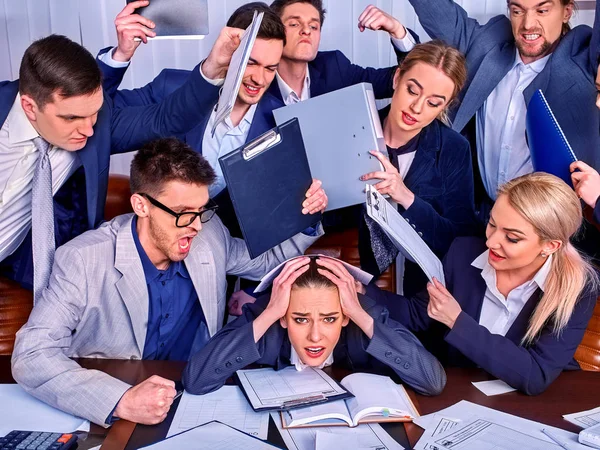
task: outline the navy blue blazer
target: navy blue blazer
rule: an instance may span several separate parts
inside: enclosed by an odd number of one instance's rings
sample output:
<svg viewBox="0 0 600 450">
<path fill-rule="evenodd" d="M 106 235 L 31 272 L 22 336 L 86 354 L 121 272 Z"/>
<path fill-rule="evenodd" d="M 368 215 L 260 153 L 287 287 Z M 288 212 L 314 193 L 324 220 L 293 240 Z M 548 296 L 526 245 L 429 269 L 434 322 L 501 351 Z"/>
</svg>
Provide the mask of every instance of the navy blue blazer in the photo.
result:
<svg viewBox="0 0 600 450">
<path fill-rule="evenodd" d="M 55 195 L 55 224 L 57 245 L 61 245 L 82 232 L 96 227 L 103 221 L 108 181 L 110 155 L 137 149 L 147 141 L 161 137 L 184 133 L 207 116 L 218 95 L 218 88 L 205 81 L 197 67 L 193 75 L 178 92 L 159 104 L 126 108 L 117 108 L 110 96 L 115 86 L 108 82 L 108 92 L 105 92 L 103 105 L 94 128 L 94 135 L 89 138 L 85 147 L 77 152 L 82 165 L 82 170 L 77 171 Z M 0 273 L 19 282 L 25 287 L 31 288 L 33 276 L 33 263 L 31 253 L 31 238 L 29 234 L 19 249 L 1 263 Z M 6 120 L 18 92 L 18 81 L 0 83 L 0 126 Z M 107 68 L 110 77 L 117 78 L 122 77 L 124 70 Z"/>
<path fill-rule="evenodd" d="M 390 98 L 393 94 L 393 78 L 397 66 L 379 69 L 362 67 L 354 64 L 339 50 L 318 52 L 314 60 L 308 63 L 308 68 L 310 79 L 310 98 L 363 82 L 367 82 L 373 85 L 374 92 L 376 99 Z M 278 83 L 274 80 L 268 90 L 274 97 L 283 102 Z M 402 55 L 396 50 L 397 55 Z"/>
<path fill-rule="evenodd" d="M 351 321 L 343 329 L 339 340 L 334 350 L 334 364 L 342 366 L 354 371 L 367 370 L 395 374 L 415 390 L 426 395 L 438 395 L 443 389 L 446 382 L 446 374 L 439 361 L 426 350 L 415 336 L 402 325 L 390 319 L 387 310 L 365 296 L 359 296 L 363 308 L 374 320 L 374 333 L 372 339 L 368 339 L 361 329 Z M 266 295 L 261 297 L 253 304 L 246 304 L 243 308 L 243 314 L 218 332 L 201 351 L 192 356 L 183 373 L 182 380 L 187 391 L 193 394 L 204 394 L 219 389 L 236 371 L 254 363 L 272 366 L 277 370 L 290 366 L 291 345 L 287 332 L 278 322 L 272 325 L 258 342 L 254 341 L 253 322 L 267 307 L 270 297 Z"/>
<path fill-rule="evenodd" d="M 479 366 L 491 374 L 529 395 L 535 395 L 544 391 L 563 370 L 580 369 L 573 356 L 583 336 L 594 309 L 598 293 L 587 289 L 582 292 L 570 320 L 559 336 L 552 332 L 552 323 L 545 325 L 538 337 L 531 345 L 523 346 L 521 341 L 526 332 L 530 318 L 543 293 L 539 289 L 532 295 L 505 336 L 490 333 L 487 329 L 478 324 L 486 288 L 480 269 L 474 267 L 470 264 L 486 249 L 484 239 L 472 238 L 457 238 L 449 250 L 444 263 L 446 286 L 463 309 L 452 329 L 430 318 L 427 313 L 428 296 L 426 291 L 409 299 L 392 293 L 380 290 L 374 285 L 367 286 L 367 295 L 388 308 L 392 318 L 402 323 L 413 332 L 419 332 L 424 344 L 444 365 L 459 366 Z"/>
<path fill-rule="evenodd" d="M 594 29 L 584 25 L 577 26 L 563 37 L 543 70 L 524 91 L 524 97 L 527 105 L 535 91 L 541 89 L 578 158 L 596 168 L 600 168 L 600 113 L 595 105 L 596 92 L 595 75 L 598 65 L 598 53 L 600 46 L 600 2 L 596 2 L 596 16 Z M 493 90 L 508 72 L 514 62 L 516 51 L 510 20 L 504 15 L 493 17 L 484 25 L 469 17 L 464 9 L 451 0 L 410 0 L 425 31 L 433 38 L 439 38 L 454 46 L 464 53 L 467 59 L 468 81 L 461 93 L 459 106 L 452 111 L 453 129 L 462 131 Z"/>
<path fill-rule="evenodd" d="M 414 203 L 406 210 L 399 205 L 399 212 L 415 229 L 432 250 L 439 256 L 443 258 L 455 237 L 475 234 L 477 225 L 474 209 L 473 188 L 473 175 L 469 142 L 458 133 L 437 120 L 435 120 L 421 131 L 418 145 L 413 162 L 404 180 L 405 185 L 415 194 Z M 379 275 L 379 270 L 373 256 L 369 233 L 365 226 L 361 224 L 359 244 L 361 267 L 372 274 Z M 405 272 L 404 292 L 410 295 L 422 289 L 426 283 L 426 277 L 417 265 L 407 261 Z M 380 113 L 384 118 L 389 112 L 389 106 Z"/>
</svg>

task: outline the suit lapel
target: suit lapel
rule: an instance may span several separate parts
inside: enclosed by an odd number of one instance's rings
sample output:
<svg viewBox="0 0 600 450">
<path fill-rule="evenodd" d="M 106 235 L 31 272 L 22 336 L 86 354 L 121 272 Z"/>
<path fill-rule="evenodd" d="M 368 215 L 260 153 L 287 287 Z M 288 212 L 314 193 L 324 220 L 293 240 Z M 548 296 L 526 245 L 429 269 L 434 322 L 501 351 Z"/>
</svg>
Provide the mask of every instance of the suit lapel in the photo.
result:
<svg viewBox="0 0 600 450">
<path fill-rule="evenodd" d="M 19 88 L 18 81 L 14 81 L 6 83 L 1 87 L 0 92 L 0 127 L 4 124 L 11 109 L 15 101 Z"/>
<path fill-rule="evenodd" d="M 423 130 L 420 139 L 414 160 L 409 169 L 404 180 L 407 187 L 412 189 L 419 184 L 422 178 L 426 175 L 430 173 L 432 167 L 436 161 L 436 154 L 440 147 L 440 135 L 439 126 L 435 120 L 434 122 Z"/>
<path fill-rule="evenodd" d="M 215 334 L 218 328 L 218 301 L 214 255 L 211 251 L 198 248 L 201 244 L 200 239 L 192 241 L 192 247 L 188 256 L 184 261 L 190 275 L 206 320 L 209 333 L 211 337 Z"/>
<path fill-rule="evenodd" d="M 246 144 L 274 127 L 275 127 L 275 122 L 272 112 L 275 109 L 285 106 L 282 101 L 279 101 L 268 92 L 267 91 L 258 104 L 246 139 Z M 272 84 L 276 84 L 276 80 L 274 80 Z"/>
<path fill-rule="evenodd" d="M 86 192 L 86 197 L 88 208 L 88 224 L 91 229 L 95 228 L 97 210 L 99 169 L 98 158 L 97 140 L 92 137 L 84 148 L 77 153 L 84 168 Z"/>
<path fill-rule="evenodd" d="M 310 77 L 310 96 L 311 98 L 327 93 L 327 87 L 325 82 L 323 81 L 322 76 L 320 71 L 316 69 L 313 65 L 309 63 L 308 65 L 308 69 Z"/>
<path fill-rule="evenodd" d="M 531 296 L 509 329 L 505 336 L 507 338 L 517 345 L 519 345 L 526 332 L 530 319 L 543 293 L 539 287 Z"/>
<path fill-rule="evenodd" d="M 490 51 L 484 58 L 472 81 L 469 86 L 456 115 L 454 119 L 452 128 L 460 133 L 469 121 L 489 96 L 494 89 L 509 71 L 515 60 L 516 51 L 513 44 L 507 44 L 500 48 L 496 48 Z"/>
<path fill-rule="evenodd" d="M 204 120 L 189 132 L 185 136 L 185 142 L 189 145 L 196 151 L 201 154 L 203 153 L 203 148 L 202 150 L 204 135 L 207 127 L 211 116 L 212 116 L 212 111 L 211 114 L 207 114 Z M 213 107 L 213 111 L 216 105 L 216 103 Z"/>
<path fill-rule="evenodd" d="M 117 235 L 116 248 L 115 267 L 123 276 L 116 282 L 116 287 L 128 311 L 135 338 L 140 354 L 143 355 L 145 341 L 147 330 L 149 301 L 146 281 L 141 261 L 138 254 L 133 238 L 131 227 L 131 219 L 120 228 Z"/>
</svg>

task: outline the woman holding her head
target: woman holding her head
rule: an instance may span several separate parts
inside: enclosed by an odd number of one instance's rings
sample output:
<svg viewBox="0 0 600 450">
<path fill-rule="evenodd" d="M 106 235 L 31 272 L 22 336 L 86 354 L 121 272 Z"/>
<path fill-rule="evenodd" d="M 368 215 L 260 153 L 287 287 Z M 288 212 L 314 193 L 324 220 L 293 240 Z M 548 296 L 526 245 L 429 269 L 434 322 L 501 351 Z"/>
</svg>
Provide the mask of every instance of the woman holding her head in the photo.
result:
<svg viewBox="0 0 600 450">
<path fill-rule="evenodd" d="M 419 393 L 430 395 L 440 394 L 447 379 L 441 365 L 404 326 L 389 319 L 387 310 L 367 298 L 357 294 L 355 280 L 339 261 L 328 258 L 303 257 L 289 261 L 274 280 L 271 296 L 259 298 L 255 303 L 246 305 L 241 316 L 220 330 L 201 351 L 192 356 L 183 374 L 183 385 L 191 394 L 204 394 L 220 388 L 236 371 L 254 363 L 270 365 L 277 370 L 293 365 L 299 370 L 308 367 L 321 368 L 332 364 L 341 365 L 354 370 L 362 369 L 388 371 L 392 370 L 407 384 Z"/>
<path fill-rule="evenodd" d="M 543 173 L 534 173 L 514 179 L 501 187 L 486 229 L 486 241 L 476 238 L 457 238 L 449 249 L 444 264 L 446 287 L 436 280 L 427 286 L 427 295 L 405 298 L 381 291 L 372 286 L 367 287 L 366 294 L 388 308 L 392 318 L 404 324 L 412 331 L 425 331 L 423 342 L 445 365 L 464 366 L 478 366 L 512 386 L 530 395 L 539 394 L 547 388 L 562 370 L 580 368 L 573 356 L 582 338 L 596 302 L 598 282 L 596 272 L 571 244 L 570 239 L 578 230 L 582 221 L 581 205 L 575 192 L 559 178 Z"/>
<path fill-rule="evenodd" d="M 400 64 L 393 79 L 394 92 L 391 104 L 380 112 L 389 160 L 378 152 L 371 152 L 384 166 L 385 170 L 363 175 L 362 180 L 380 180 L 375 186 L 380 193 L 389 195 L 390 199 L 397 203 L 399 212 L 416 230 L 433 251 L 441 256 L 445 254 L 454 238 L 460 235 L 472 235 L 475 227 L 473 173 L 470 147 L 467 140 L 448 126 L 448 111 L 454 104 L 466 80 L 467 74 L 464 56 L 457 50 L 437 40 L 417 45 Z M 374 274 L 382 273 L 391 261 L 391 257 L 384 263 L 373 255 L 371 239 L 378 239 L 368 218 L 368 228 L 362 228 L 359 246 L 362 268 Z M 414 274 L 419 274 L 418 290 L 425 285 L 426 279 L 417 265 L 407 265 L 405 280 L 415 280 Z M 405 293 L 411 292 L 410 286 L 405 284 Z"/>
</svg>

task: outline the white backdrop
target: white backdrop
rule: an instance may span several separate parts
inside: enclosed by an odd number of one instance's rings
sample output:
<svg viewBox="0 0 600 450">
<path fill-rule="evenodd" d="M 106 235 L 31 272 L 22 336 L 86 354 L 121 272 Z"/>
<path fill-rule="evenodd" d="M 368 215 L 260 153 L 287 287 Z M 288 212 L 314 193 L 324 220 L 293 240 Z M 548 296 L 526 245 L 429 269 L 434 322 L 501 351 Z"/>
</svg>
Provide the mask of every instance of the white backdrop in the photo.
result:
<svg viewBox="0 0 600 450">
<path fill-rule="evenodd" d="M 113 23 L 115 15 L 125 6 L 125 0 L 0 0 L 0 80 L 16 79 L 21 58 L 24 51 L 32 41 L 51 33 L 63 34 L 87 47 L 94 55 L 102 48 L 116 43 L 116 34 Z M 365 66 L 384 67 L 394 64 L 395 60 L 387 35 L 382 32 L 359 32 L 356 26 L 357 17 L 367 5 L 374 4 L 398 18 L 407 26 L 413 29 L 425 40 L 427 36 L 418 23 L 415 13 L 407 0 L 324 0 L 327 13 L 322 33 L 321 50 L 339 49 L 355 63 Z M 207 55 L 220 29 L 226 22 L 231 13 L 247 0 L 208 0 L 210 34 L 202 41 L 155 41 L 139 48 L 122 84 L 123 88 L 139 87 L 150 81 L 165 67 L 191 69 Z M 470 14 L 481 22 L 486 22 L 492 16 L 506 13 L 506 0 L 457 0 Z M 593 2 L 581 2 L 583 8 L 579 11 L 573 21 L 574 26 L 581 23 L 592 25 L 594 12 L 589 9 Z M 113 156 L 111 171 L 118 173 L 129 173 L 130 155 Z"/>
</svg>

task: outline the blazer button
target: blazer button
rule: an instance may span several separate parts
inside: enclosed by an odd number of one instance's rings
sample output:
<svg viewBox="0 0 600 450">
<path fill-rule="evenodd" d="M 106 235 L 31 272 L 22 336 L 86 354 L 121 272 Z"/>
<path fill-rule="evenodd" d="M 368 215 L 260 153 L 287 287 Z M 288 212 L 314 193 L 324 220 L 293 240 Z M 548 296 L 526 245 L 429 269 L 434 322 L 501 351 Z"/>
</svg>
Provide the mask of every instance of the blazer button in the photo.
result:
<svg viewBox="0 0 600 450">
<path fill-rule="evenodd" d="M 385 357 L 390 358 L 392 357 L 392 352 L 390 351 L 386 351 L 385 353 Z"/>
<path fill-rule="evenodd" d="M 232 363 L 229 361 L 227 361 L 225 365 L 227 368 L 231 367 Z"/>
<path fill-rule="evenodd" d="M 215 373 L 220 374 L 222 371 L 222 369 L 220 368 L 216 368 L 215 371 Z"/>
<path fill-rule="evenodd" d="M 137 356 L 133 355 L 130 357 L 130 360 L 137 360 L 138 358 Z"/>
<path fill-rule="evenodd" d="M 404 365 L 405 370 L 406 369 L 409 369 L 410 367 L 410 363 L 406 362 Z"/>
<path fill-rule="evenodd" d="M 418 234 L 421 238 L 423 235 L 423 233 L 419 231 Z"/>
<path fill-rule="evenodd" d="M 395 360 L 396 365 L 397 364 L 401 364 L 402 361 L 401 358 L 397 357 Z"/>
<path fill-rule="evenodd" d="M 415 230 L 416 228 L 416 226 L 413 222 L 412 226 Z"/>
<path fill-rule="evenodd" d="M 236 362 L 241 363 L 243 361 L 243 357 L 239 356 L 237 357 L 236 358 Z"/>
</svg>

